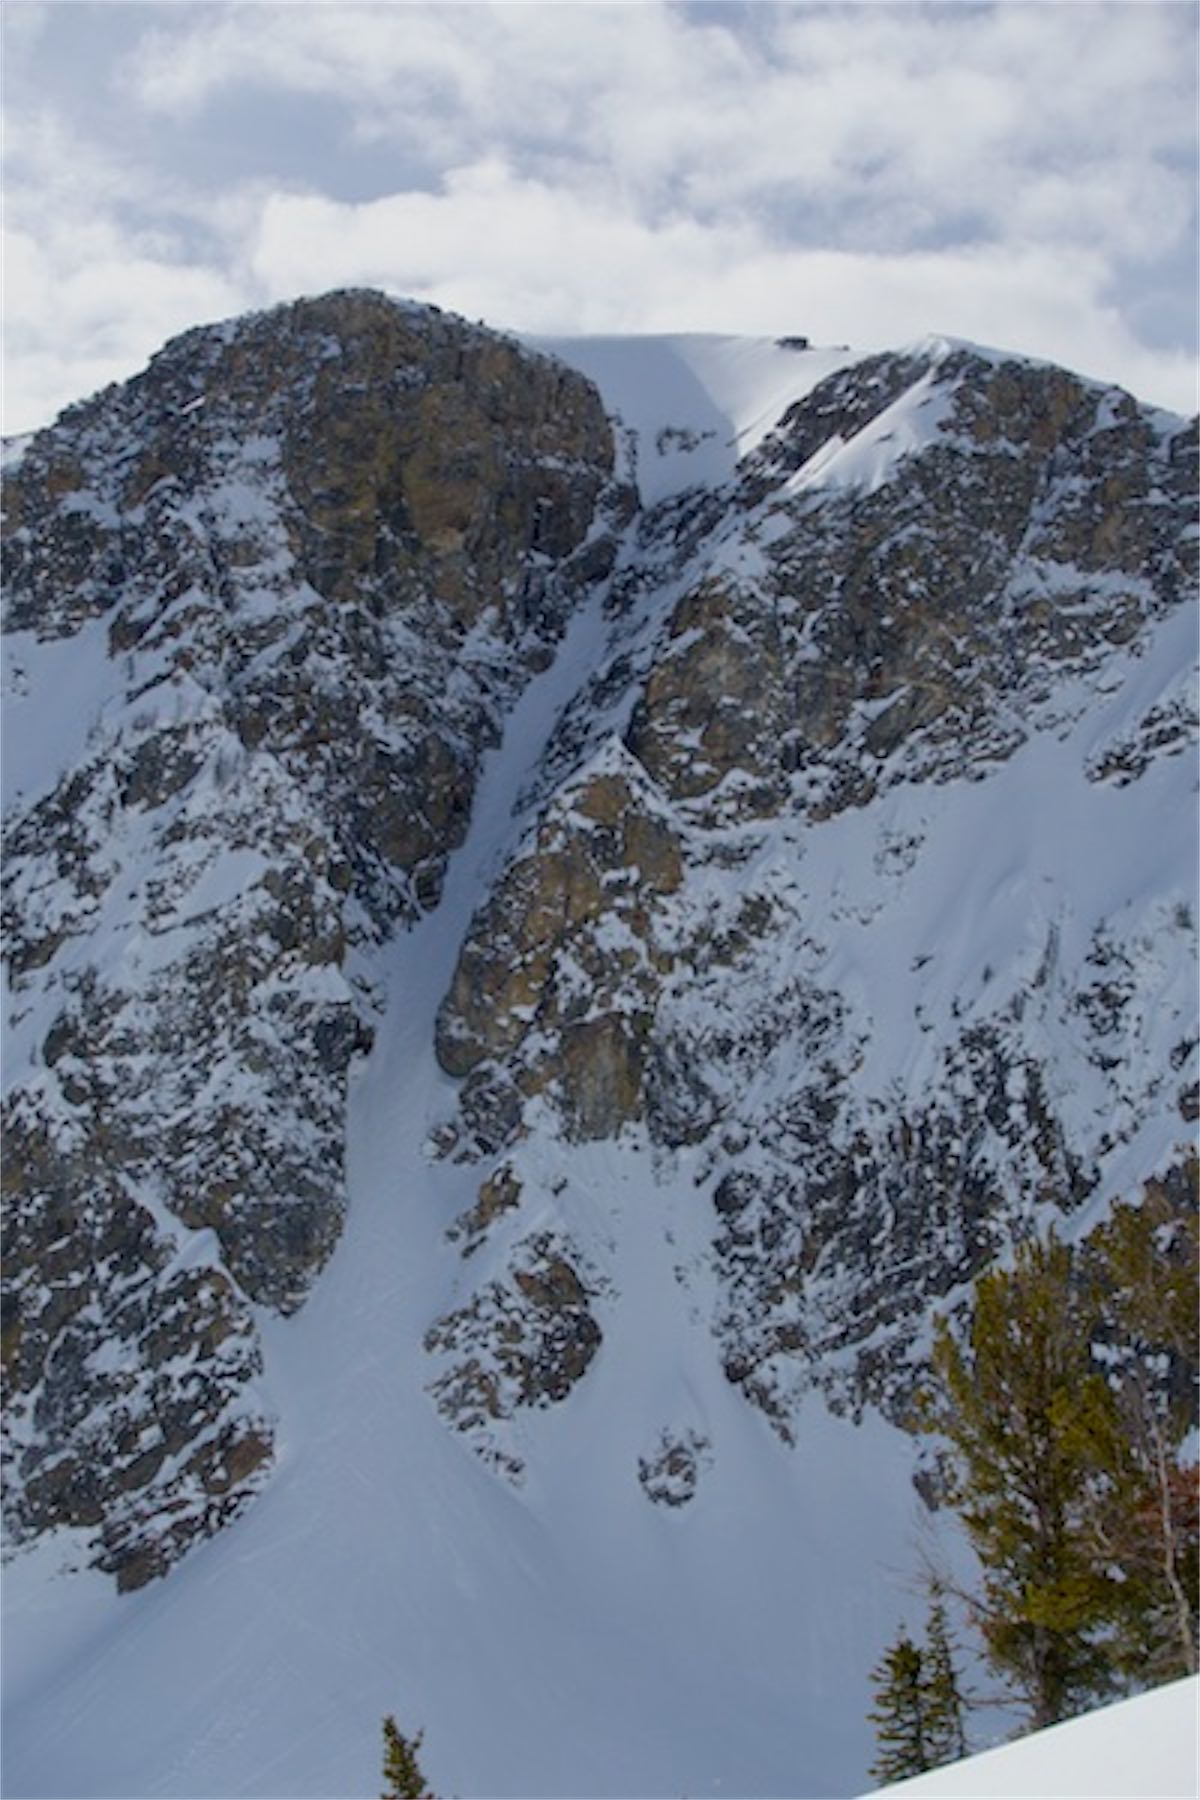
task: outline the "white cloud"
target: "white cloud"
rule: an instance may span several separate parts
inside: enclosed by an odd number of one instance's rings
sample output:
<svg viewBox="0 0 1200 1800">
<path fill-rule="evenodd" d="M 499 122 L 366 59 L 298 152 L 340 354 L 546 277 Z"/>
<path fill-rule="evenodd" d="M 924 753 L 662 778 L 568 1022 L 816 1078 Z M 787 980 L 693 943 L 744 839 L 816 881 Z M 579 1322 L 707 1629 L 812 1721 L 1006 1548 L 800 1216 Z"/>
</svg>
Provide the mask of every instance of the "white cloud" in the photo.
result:
<svg viewBox="0 0 1200 1800">
<path fill-rule="evenodd" d="M 50 11 L 48 0 L 9 0 L 0 19 L 6 56 L 22 58 L 27 56 L 43 33 L 49 22 Z"/>
<path fill-rule="evenodd" d="M 11 121 L 6 137 L 6 214 L 3 235 L 5 431 L 17 432 L 41 425 L 65 404 L 135 371 L 167 337 L 201 320 L 230 314 L 246 304 L 246 287 L 234 275 L 191 256 L 178 224 L 168 225 L 169 197 L 159 192 L 153 178 L 123 158 L 82 143 L 56 119 L 41 113 Z"/>
<path fill-rule="evenodd" d="M 607 182 L 633 212 L 652 217 L 671 205 L 732 210 L 770 198 L 793 209 L 788 229 L 803 235 L 808 214 L 817 233 L 893 232 L 896 218 L 954 219 L 953 230 L 1012 237 L 1014 193 L 1027 197 L 1019 226 L 1028 235 L 1094 242 L 1097 229 L 1116 247 L 1142 253 L 1146 229 L 1138 211 L 1120 203 L 1085 210 L 1078 220 L 1051 202 L 1056 185 L 1082 174 L 1095 187 L 1122 163 L 1178 189 L 1177 211 L 1187 209 L 1195 139 L 1192 19 L 1187 8 L 1164 6 L 762 7 L 757 30 L 735 38 L 718 13 L 712 25 L 659 3 L 651 4 L 233 8 L 149 35 L 126 74 L 141 103 L 166 116 L 242 87 L 263 87 L 344 101 L 360 133 L 415 148 L 442 168 L 468 165 L 501 151 L 518 171 L 575 187 Z"/>
<path fill-rule="evenodd" d="M 1036 354 L 1127 383 L 1161 404 L 1190 405 L 1194 372 L 1189 358 L 1144 350 L 1103 297 L 1108 265 L 1093 249 L 993 246 L 903 254 L 814 250 L 777 245 L 753 223 L 639 222 L 602 198 L 589 198 L 519 177 L 494 160 L 454 173 L 443 195 L 409 194 L 352 206 L 312 196 L 274 195 L 264 204 L 253 250 L 253 269 L 261 290 L 279 298 L 312 287 L 315 269 L 328 281 L 379 285 L 513 328 L 550 332 L 714 329 L 769 334 L 800 330 L 818 340 L 881 348 L 938 330 Z"/>
<path fill-rule="evenodd" d="M 3 238 L 6 325 L 5 430 L 18 432 L 44 423 L 63 405 L 134 372 L 170 336 L 197 322 L 234 313 L 245 303 L 242 293 L 217 270 L 140 255 L 103 221 L 73 230 L 71 243 L 6 229 Z"/>
<path fill-rule="evenodd" d="M 110 71 L 110 112 L 152 130 L 153 157 L 119 156 L 94 122 L 82 141 L 46 117 L 52 93 L 9 126 L 8 227 L 18 236 L 6 285 L 11 402 L 24 425 L 106 376 L 128 373 L 166 333 L 204 317 L 347 282 L 377 283 L 508 326 L 532 330 L 791 329 L 871 347 L 939 329 L 1066 361 L 1182 408 L 1194 403 L 1190 356 L 1139 339 L 1137 286 L 1175 281 L 1176 318 L 1190 299 L 1177 285 L 1195 233 L 1195 22 L 1189 8 L 1167 5 L 911 6 L 692 8 L 647 3 L 149 7 L 134 51 Z M 266 95 L 277 130 L 303 135 L 313 106 L 333 107 L 371 198 L 349 201 L 323 173 L 302 189 L 284 182 L 253 122 Z M 221 132 L 245 128 L 245 155 L 214 199 L 170 154 L 219 104 Z"/>
</svg>

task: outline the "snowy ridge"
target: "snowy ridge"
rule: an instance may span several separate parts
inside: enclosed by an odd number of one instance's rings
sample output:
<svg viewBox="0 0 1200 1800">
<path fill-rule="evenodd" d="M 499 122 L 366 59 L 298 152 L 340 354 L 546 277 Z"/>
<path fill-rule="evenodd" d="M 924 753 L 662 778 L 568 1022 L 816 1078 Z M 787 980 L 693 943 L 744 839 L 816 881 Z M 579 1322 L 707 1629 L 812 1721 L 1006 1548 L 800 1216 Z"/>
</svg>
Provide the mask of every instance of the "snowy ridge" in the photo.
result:
<svg viewBox="0 0 1200 1800">
<path fill-rule="evenodd" d="M 634 437 L 636 477 L 642 502 L 647 508 L 693 487 L 717 487 L 732 477 L 739 461 L 755 449 L 791 404 L 810 392 L 822 379 L 858 359 L 849 349 L 796 348 L 781 340 L 698 334 L 640 337 L 545 337 L 528 339 L 531 345 L 580 370 L 597 384 L 609 410 Z"/>
</svg>

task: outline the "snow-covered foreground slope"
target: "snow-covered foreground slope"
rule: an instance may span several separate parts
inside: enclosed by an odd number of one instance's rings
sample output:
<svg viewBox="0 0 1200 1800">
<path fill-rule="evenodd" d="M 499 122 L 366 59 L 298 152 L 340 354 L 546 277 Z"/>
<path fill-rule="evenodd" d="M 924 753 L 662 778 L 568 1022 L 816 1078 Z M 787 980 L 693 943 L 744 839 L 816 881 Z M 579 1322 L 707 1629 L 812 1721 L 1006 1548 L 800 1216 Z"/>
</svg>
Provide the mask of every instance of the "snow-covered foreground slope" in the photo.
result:
<svg viewBox="0 0 1200 1800">
<path fill-rule="evenodd" d="M 4 1578 L 4 1792 L 16 1795 L 356 1795 L 377 1792 L 380 1717 L 426 1732 L 422 1761 L 436 1792 L 469 1795 L 851 1794 L 871 1763 L 869 1670 L 907 1617 L 923 1550 L 965 1562 L 950 1523 L 918 1502 L 903 1415 L 931 1315 L 1042 1216 L 1082 1234 L 1112 1198 L 1167 1170 L 1194 1114 L 1195 801 L 1190 441 L 1181 424 L 1061 373 L 936 341 L 880 359 L 715 338 L 560 342 L 636 440 L 614 445 L 595 394 L 563 369 L 443 316 L 350 294 L 196 334 L 25 450 L 11 680 L 15 957 L 7 1070 L 22 1131 L 14 1428 L 22 1540 Z"/>
<path fill-rule="evenodd" d="M 917 1800 L 1094 1800 L 1194 1800 L 1200 1777 L 1197 1742 L 1200 1689 L 1194 1677 L 1114 1705 L 967 1760 L 875 1792 Z"/>
<path fill-rule="evenodd" d="M 9 1795 L 357 1795 L 375 1791 L 381 1714 L 427 1731 L 423 1763 L 436 1791 L 469 1795 L 845 1793 L 870 1757 L 866 1649 L 888 1635 L 925 1525 L 910 1483 L 911 1444 L 877 1418 L 855 1429 L 813 1403 L 791 1453 L 725 1381 L 704 1342 L 708 1325 L 676 1282 L 660 1230 L 663 1208 L 693 1213 L 686 1163 L 674 1198 L 648 1181 L 644 1157 L 602 1144 L 590 1149 L 581 1209 L 603 1215 L 621 1245 L 612 1269 L 622 1288 L 621 1316 L 577 1405 L 540 1415 L 538 1471 L 518 1496 L 499 1483 L 440 1422 L 425 1392 L 424 1331 L 455 1296 L 443 1230 L 473 1197 L 473 1175 L 427 1160 L 426 1137 L 453 1087 L 434 1064 L 432 1026 L 465 926 L 491 872 L 512 803 L 559 705 L 595 659 L 601 626 L 595 616 L 577 622 L 554 670 L 531 689 L 488 767 L 471 837 L 455 859 L 441 908 L 391 950 L 391 1006 L 351 1096 L 348 1227 L 331 1266 L 298 1319 L 268 1323 L 265 1388 L 281 1416 L 281 1469 L 249 1514 L 154 1586 L 120 1600 L 99 1575 L 47 1581 L 50 1556 L 19 1559 L 6 1573 L 4 1792 Z M 636 1478 L 636 1457 L 661 1420 L 664 1391 L 683 1391 L 719 1453 L 701 1496 L 681 1511 L 647 1505 Z"/>
</svg>

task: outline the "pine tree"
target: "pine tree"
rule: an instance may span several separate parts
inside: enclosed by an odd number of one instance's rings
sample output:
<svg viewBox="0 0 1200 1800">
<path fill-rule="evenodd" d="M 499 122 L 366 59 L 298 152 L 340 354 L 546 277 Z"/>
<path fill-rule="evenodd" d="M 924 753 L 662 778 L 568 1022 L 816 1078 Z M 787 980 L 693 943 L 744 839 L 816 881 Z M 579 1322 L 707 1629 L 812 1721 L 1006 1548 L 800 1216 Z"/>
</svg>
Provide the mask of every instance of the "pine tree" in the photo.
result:
<svg viewBox="0 0 1200 1800">
<path fill-rule="evenodd" d="M 967 1754 L 964 1720 L 964 1704 L 945 1607 L 936 1590 L 927 1622 L 923 1658 L 923 1681 L 925 1697 L 925 1739 L 930 1768 L 961 1759 Z"/>
<path fill-rule="evenodd" d="M 926 1703 L 922 1653 L 902 1629 L 898 1640 L 886 1653 L 872 1674 L 877 1704 L 868 1716 L 875 1725 L 880 1754 L 869 1772 L 882 1785 L 924 1772 L 931 1767 L 926 1736 Z"/>
<path fill-rule="evenodd" d="M 398 1730 L 393 1716 L 387 1715 L 383 1722 L 384 1753 L 383 1772 L 386 1788 L 381 1800 L 431 1800 L 425 1779 L 419 1767 L 417 1755 L 423 1740 L 423 1732 L 419 1731 L 410 1741 Z"/>
<path fill-rule="evenodd" d="M 1114 1655 L 1118 1665 L 1134 1682 L 1162 1681 L 1197 1672 L 1200 1586 L 1200 1507 L 1195 1468 L 1183 1463 L 1179 1446 L 1193 1423 L 1197 1380 L 1196 1277 L 1198 1249 L 1196 1193 L 1197 1159 L 1193 1156 L 1169 1179 L 1148 1183 L 1141 1205 L 1118 1204 L 1090 1242 L 1091 1269 L 1120 1437 L 1092 1497 L 1091 1520 L 1097 1548 L 1120 1572 L 1120 1624 Z"/>
<path fill-rule="evenodd" d="M 1113 1669 L 1102 1639 L 1117 1610 L 1117 1580 L 1096 1554 L 1086 1515 L 1098 1460 L 1119 1440 L 1113 1395 L 1091 1364 L 1093 1313 L 1076 1273 L 1070 1248 L 1052 1237 L 1019 1247 L 1012 1271 L 992 1271 L 978 1281 L 968 1349 L 960 1349 L 943 1320 L 938 1325 L 933 1362 L 937 1392 L 930 1396 L 926 1423 L 950 1441 L 954 1500 L 983 1565 L 983 1588 L 975 1607 L 987 1657 L 1026 1699 L 1032 1728 L 1053 1724 L 1113 1690 Z"/>
</svg>

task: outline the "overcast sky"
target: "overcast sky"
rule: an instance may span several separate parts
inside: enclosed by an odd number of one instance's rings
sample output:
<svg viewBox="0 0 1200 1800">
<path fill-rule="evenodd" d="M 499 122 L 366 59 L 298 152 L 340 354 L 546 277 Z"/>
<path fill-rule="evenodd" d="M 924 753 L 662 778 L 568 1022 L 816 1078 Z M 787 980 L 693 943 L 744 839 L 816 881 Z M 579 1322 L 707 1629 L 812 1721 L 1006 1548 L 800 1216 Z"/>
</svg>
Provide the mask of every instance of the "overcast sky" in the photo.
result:
<svg viewBox="0 0 1200 1800">
<path fill-rule="evenodd" d="M 663 0 L 481 4 L 112 4 L 4 1 L 6 431 L 26 430 L 106 381 L 132 373 L 165 338 L 190 324 L 341 284 L 372 284 L 531 333 L 704 330 L 808 336 L 869 349 L 940 331 L 1052 358 L 1184 411 L 1195 407 L 1197 9 L 1192 0 L 1033 0 L 1033 4 L 668 4 Z"/>
</svg>

